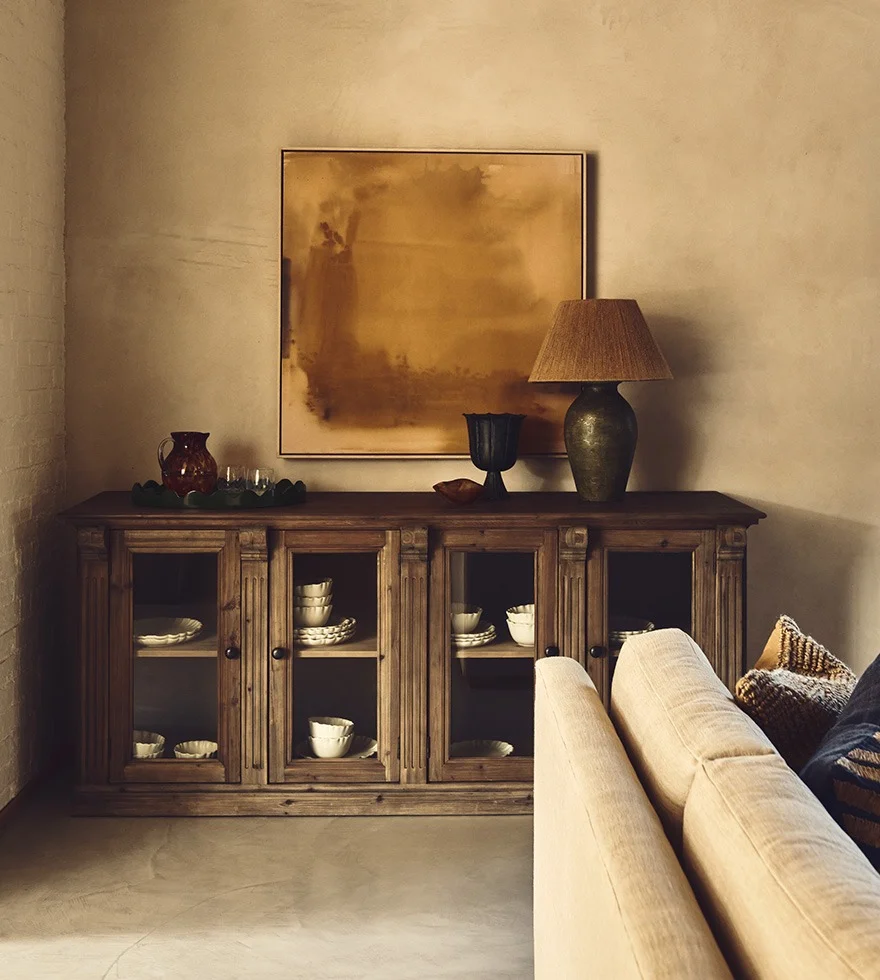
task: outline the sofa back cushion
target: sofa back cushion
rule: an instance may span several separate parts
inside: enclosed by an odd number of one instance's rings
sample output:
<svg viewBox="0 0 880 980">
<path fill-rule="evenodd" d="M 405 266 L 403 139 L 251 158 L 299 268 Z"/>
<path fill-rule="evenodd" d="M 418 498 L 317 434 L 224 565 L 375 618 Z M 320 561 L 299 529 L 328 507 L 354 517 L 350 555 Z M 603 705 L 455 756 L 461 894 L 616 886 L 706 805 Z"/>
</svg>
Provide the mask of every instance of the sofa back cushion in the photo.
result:
<svg viewBox="0 0 880 980">
<path fill-rule="evenodd" d="M 731 977 L 674 853 L 614 731 L 597 692 L 580 664 L 565 657 L 540 660 L 536 668 L 535 812 L 534 895 L 535 970 L 536 980 L 575 980 L 579 978 L 702 978 Z"/>
<path fill-rule="evenodd" d="M 633 637 L 623 645 L 614 674 L 611 692 L 611 716 L 633 764 L 657 810 L 673 845 L 679 848 L 685 803 L 697 769 L 704 760 L 743 755 L 776 754 L 774 747 L 757 725 L 738 707 L 694 640 L 679 629 L 663 629 Z"/>
<path fill-rule="evenodd" d="M 801 980 L 880 978 L 880 876 L 792 770 L 777 756 L 753 756 L 703 761 L 696 773 L 684 813 L 683 852 L 685 867 L 734 973 L 742 978 L 797 978 Z"/>
</svg>

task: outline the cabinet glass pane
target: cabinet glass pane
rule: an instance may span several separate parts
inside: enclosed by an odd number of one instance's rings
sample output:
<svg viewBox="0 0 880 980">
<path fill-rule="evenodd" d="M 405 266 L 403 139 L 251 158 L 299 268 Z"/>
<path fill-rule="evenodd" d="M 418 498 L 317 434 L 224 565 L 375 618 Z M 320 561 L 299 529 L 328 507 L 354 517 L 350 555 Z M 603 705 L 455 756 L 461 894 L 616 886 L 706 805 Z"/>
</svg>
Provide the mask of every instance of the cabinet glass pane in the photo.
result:
<svg viewBox="0 0 880 980">
<path fill-rule="evenodd" d="M 215 757 L 218 734 L 217 594 L 218 569 L 217 554 L 137 554 L 133 556 L 133 719 L 135 732 L 132 756 L 139 758 L 176 758 L 175 749 L 180 743 L 197 741 L 211 744 L 182 747 L 179 751 L 205 757 Z"/>
<path fill-rule="evenodd" d="M 608 581 L 609 645 L 613 654 L 622 646 L 621 634 L 648 628 L 650 623 L 655 628 L 677 627 L 687 632 L 691 632 L 692 600 L 692 574 L 693 556 L 691 552 L 664 552 L 611 551 L 608 555 Z"/>
<path fill-rule="evenodd" d="M 378 738 L 378 555 L 374 552 L 360 553 L 294 554 L 294 591 L 289 612 L 292 618 L 294 660 L 293 669 L 293 714 L 291 751 L 293 758 L 315 757 L 317 748 L 310 744 L 309 717 L 329 717 L 346 719 L 354 724 L 351 742 L 339 747 L 340 757 L 356 758 L 372 751 Z M 337 747 L 326 745 L 323 750 L 333 752 Z"/>
<path fill-rule="evenodd" d="M 452 605 L 450 612 L 450 758 L 498 757 L 505 753 L 516 756 L 530 756 L 533 752 L 533 736 L 535 553 L 457 552 L 450 554 L 450 590 Z M 506 612 L 514 606 L 528 607 L 517 614 L 519 621 L 511 625 Z"/>
</svg>

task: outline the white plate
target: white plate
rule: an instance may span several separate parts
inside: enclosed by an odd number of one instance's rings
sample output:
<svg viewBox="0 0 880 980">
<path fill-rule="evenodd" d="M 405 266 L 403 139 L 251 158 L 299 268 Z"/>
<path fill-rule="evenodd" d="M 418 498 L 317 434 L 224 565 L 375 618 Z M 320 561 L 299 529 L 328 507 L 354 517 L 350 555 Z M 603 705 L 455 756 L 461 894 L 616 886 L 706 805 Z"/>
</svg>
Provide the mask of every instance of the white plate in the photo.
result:
<svg viewBox="0 0 880 980">
<path fill-rule="evenodd" d="M 471 643 L 482 643 L 496 636 L 496 630 L 494 624 L 484 622 L 480 624 L 482 628 L 470 633 L 455 633 L 451 634 L 452 641 L 457 645 L 463 645 Z"/>
<path fill-rule="evenodd" d="M 509 743 L 497 740 L 470 740 L 452 743 L 450 747 L 449 758 L 486 758 L 499 759 L 510 755 L 513 751 L 513 746 Z"/>
<path fill-rule="evenodd" d="M 307 627 L 299 626 L 295 627 L 293 632 L 295 637 L 312 637 L 322 635 L 331 635 L 353 631 L 356 625 L 356 620 L 351 617 L 347 617 L 337 622 L 318 627 Z"/>
<path fill-rule="evenodd" d="M 355 631 L 353 630 L 349 633 L 318 637 L 295 637 L 295 645 L 303 647 L 321 647 L 341 644 L 346 642 L 354 637 Z"/>
<path fill-rule="evenodd" d="M 477 641 L 464 643 L 460 642 L 453 643 L 456 649 L 463 650 L 481 647 L 496 642 L 497 637 L 494 633 L 484 639 Z"/>
<path fill-rule="evenodd" d="M 141 646 L 161 646 L 172 645 L 188 641 L 194 638 L 203 630 L 203 624 L 199 621 L 191 618 L 179 617 L 153 617 L 134 620 L 134 641 Z"/>
<path fill-rule="evenodd" d="M 365 736 L 354 736 L 347 755 L 338 758 L 351 759 L 364 759 L 375 755 L 377 751 L 377 740 Z M 301 758 L 316 759 L 316 758 L 307 739 L 295 746 L 295 754 Z M 321 762 L 334 761 L 322 758 Z"/>
</svg>

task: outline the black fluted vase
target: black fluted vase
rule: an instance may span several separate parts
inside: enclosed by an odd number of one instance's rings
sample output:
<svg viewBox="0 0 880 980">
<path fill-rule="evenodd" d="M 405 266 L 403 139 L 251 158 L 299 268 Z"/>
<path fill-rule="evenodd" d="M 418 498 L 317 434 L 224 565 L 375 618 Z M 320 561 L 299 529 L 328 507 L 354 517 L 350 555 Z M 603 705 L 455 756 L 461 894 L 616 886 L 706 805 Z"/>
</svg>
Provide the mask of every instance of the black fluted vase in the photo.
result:
<svg viewBox="0 0 880 980">
<path fill-rule="evenodd" d="M 484 483 L 483 500 L 499 500 L 508 496 L 508 492 L 503 482 L 501 473 L 511 468 L 516 462 L 520 429 L 525 415 L 506 413 L 490 413 L 480 414 L 464 413 L 468 428 L 470 458 L 476 467 L 488 473 Z"/>
</svg>

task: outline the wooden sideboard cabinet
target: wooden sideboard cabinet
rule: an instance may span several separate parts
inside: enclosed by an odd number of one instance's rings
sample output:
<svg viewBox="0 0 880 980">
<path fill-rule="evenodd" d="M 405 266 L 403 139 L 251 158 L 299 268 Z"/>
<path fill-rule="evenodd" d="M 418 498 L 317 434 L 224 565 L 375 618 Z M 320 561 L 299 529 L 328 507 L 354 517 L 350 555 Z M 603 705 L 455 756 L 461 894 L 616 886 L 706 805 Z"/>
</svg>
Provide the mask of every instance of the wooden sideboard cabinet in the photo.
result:
<svg viewBox="0 0 880 980">
<path fill-rule="evenodd" d="M 522 813 L 531 810 L 534 659 L 557 654 L 584 662 L 607 703 L 617 648 L 615 632 L 648 621 L 658 628 L 678 626 L 694 636 L 725 683 L 732 687 L 744 667 L 744 572 L 747 528 L 766 515 L 717 492 L 631 493 L 619 504 L 584 504 L 568 493 L 517 493 L 505 501 L 454 508 L 436 495 L 420 493 L 317 493 L 295 508 L 225 511 L 136 509 L 126 493 L 107 491 L 63 514 L 77 529 L 80 596 L 79 665 L 81 707 L 76 808 L 88 814 L 405 814 Z M 332 579 L 332 644 L 308 645 L 293 617 L 298 587 Z M 351 718 L 356 734 L 346 757 L 314 759 L 308 739 L 310 716 Z M 183 642 L 145 639 L 156 616 L 197 620 L 202 630 Z M 534 643 L 515 643 L 507 627 L 506 609 L 535 603 Z M 462 606 L 482 609 L 476 629 L 460 640 L 453 635 L 451 613 Z M 134 731 L 161 734 L 165 744 L 156 758 L 135 757 Z M 218 744 L 214 758 L 176 758 L 174 746 L 196 739 Z"/>
</svg>

